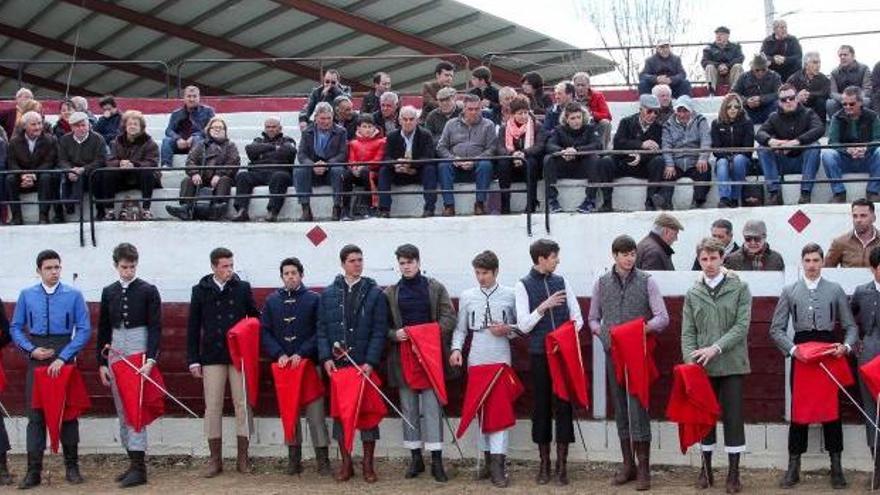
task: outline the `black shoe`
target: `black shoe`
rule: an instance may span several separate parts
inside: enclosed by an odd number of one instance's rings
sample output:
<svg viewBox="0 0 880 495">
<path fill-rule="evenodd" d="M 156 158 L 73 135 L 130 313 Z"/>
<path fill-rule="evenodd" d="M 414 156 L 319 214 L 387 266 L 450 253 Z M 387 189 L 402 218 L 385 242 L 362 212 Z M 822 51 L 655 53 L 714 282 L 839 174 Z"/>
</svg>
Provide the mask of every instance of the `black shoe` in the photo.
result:
<svg viewBox="0 0 880 495">
<path fill-rule="evenodd" d="M 584 214 L 592 213 L 595 209 L 595 204 L 592 200 L 588 199 L 584 199 L 582 203 L 577 207 L 577 212 Z"/>
<path fill-rule="evenodd" d="M 442 451 L 432 451 L 431 454 L 432 458 L 431 463 L 431 474 L 435 481 L 443 483 L 447 482 L 448 478 L 445 472 L 442 459 Z"/>
<path fill-rule="evenodd" d="M 610 199 L 606 199 L 605 201 L 604 199 L 602 206 L 598 208 L 597 212 L 602 213 L 609 213 L 614 211 L 612 204 Z"/>
<path fill-rule="evenodd" d="M 265 219 L 266 222 L 272 223 L 277 222 L 279 213 L 277 212 L 272 210 L 268 210 Z"/>
<path fill-rule="evenodd" d="M 299 221 L 304 222 L 312 222 L 314 218 L 309 204 L 301 204 L 301 215 Z"/>
<path fill-rule="evenodd" d="M 65 479 L 71 484 L 81 484 L 85 481 L 80 472 L 78 464 L 78 448 L 75 444 L 71 446 L 63 446 L 63 452 L 65 468 Z"/>
<path fill-rule="evenodd" d="M 550 213 L 559 213 L 563 211 L 563 210 L 557 199 L 551 199 L 547 201 L 547 207 Z"/>
<path fill-rule="evenodd" d="M 734 206 L 731 200 L 727 198 L 721 198 L 718 203 L 717 208 L 721 209 L 722 208 L 733 208 Z"/>
<path fill-rule="evenodd" d="M 342 215 L 341 208 L 340 206 L 333 206 L 331 216 L 331 220 L 334 221 L 338 221 L 340 220 Z"/>
<path fill-rule="evenodd" d="M 379 208 L 379 209 L 376 216 L 380 218 L 390 218 L 390 210 L 386 208 Z"/>
<path fill-rule="evenodd" d="M 492 454 L 490 462 L 490 476 L 493 486 L 500 488 L 504 488 L 509 486 L 509 479 L 506 472 L 506 456 L 502 454 Z"/>
<path fill-rule="evenodd" d="M 423 458 L 421 449 L 411 449 L 411 459 L 409 465 L 405 474 L 405 479 L 411 479 L 417 477 L 421 473 L 425 471 L 425 466 Z"/>
<path fill-rule="evenodd" d="M 143 485 L 147 483 L 145 459 L 145 452 L 141 451 L 130 451 L 129 455 L 131 459 L 131 468 L 125 476 L 120 482 L 119 487 L 122 488 L 126 488 Z"/>
<path fill-rule="evenodd" d="M 800 455 L 789 455 L 788 469 L 780 482 L 780 487 L 786 489 L 792 488 L 798 484 L 800 480 Z"/>
<path fill-rule="evenodd" d="M 841 193 L 835 193 L 832 198 L 832 203 L 835 204 L 843 204 L 847 202 L 847 196 L 845 192 Z"/>
<path fill-rule="evenodd" d="M 799 201 L 798 199 L 798 204 L 807 204 L 811 203 L 811 193 L 803 191 L 800 194 Z"/>
<path fill-rule="evenodd" d="M 192 211 L 191 207 L 184 205 L 166 205 L 166 210 L 168 214 L 181 220 L 186 221 L 192 220 Z"/>
<path fill-rule="evenodd" d="M 427 218 L 434 217 L 435 213 L 434 209 L 424 209 L 422 213 L 422 218 Z"/>
<path fill-rule="evenodd" d="M 328 447 L 315 447 L 315 455 L 317 466 L 317 471 L 319 475 L 324 476 L 328 476 L 332 474 L 332 471 L 329 459 L 329 451 Z"/>
<path fill-rule="evenodd" d="M 228 204 L 225 202 L 211 204 L 210 219 L 214 221 L 223 219 L 225 216 L 228 209 Z"/>
<path fill-rule="evenodd" d="M 248 210 L 243 208 L 243 209 L 237 211 L 230 219 L 233 222 L 247 222 L 250 220 Z"/>
<path fill-rule="evenodd" d="M 61 212 L 56 212 L 53 216 L 53 223 L 58 224 L 62 224 L 66 223 L 66 219 L 63 213 Z"/>
<path fill-rule="evenodd" d="M 664 210 L 668 208 L 666 199 L 661 193 L 656 193 L 651 196 L 651 201 L 655 209 L 660 210 Z"/>
<path fill-rule="evenodd" d="M 846 488 L 848 484 L 845 478 L 841 462 L 841 453 L 830 453 L 830 465 L 831 485 L 833 489 L 841 489 Z"/>
<path fill-rule="evenodd" d="M 21 214 L 17 214 L 13 214 L 11 217 L 10 223 L 9 224 L 14 226 L 19 225 L 23 225 L 23 218 Z"/>
<path fill-rule="evenodd" d="M 286 474 L 291 475 L 297 475 L 302 473 L 302 448 L 298 445 L 296 446 L 292 445 L 288 447 L 288 462 L 286 470 Z"/>
</svg>

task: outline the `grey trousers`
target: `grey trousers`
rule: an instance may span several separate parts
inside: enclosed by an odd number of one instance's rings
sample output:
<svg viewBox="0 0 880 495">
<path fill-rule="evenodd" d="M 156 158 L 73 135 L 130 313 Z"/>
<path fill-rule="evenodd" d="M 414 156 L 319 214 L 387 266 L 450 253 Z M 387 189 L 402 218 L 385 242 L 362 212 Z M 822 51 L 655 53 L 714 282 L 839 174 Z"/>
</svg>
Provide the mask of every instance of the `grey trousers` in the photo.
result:
<svg viewBox="0 0 880 495">
<path fill-rule="evenodd" d="M 865 383 L 864 380 L 859 380 L 859 386 L 861 394 L 863 406 L 869 416 L 874 417 L 876 412 L 877 405 L 876 398 L 872 396 Z M 866 436 L 868 448 L 873 454 L 874 446 L 875 431 L 871 424 L 866 422 Z"/>
<path fill-rule="evenodd" d="M 327 447 L 329 444 L 329 437 L 325 419 L 324 402 L 322 397 L 305 406 L 304 411 L 313 446 L 317 448 L 320 447 Z M 298 446 L 302 444 L 302 423 L 298 420 L 294 441 L 289 445 Z"/>
<path fill-rule="evenodd" d="M 617 381 L 614 365 L 610 353 L 606 353 L 606 365 L 609 388 L 614 402 L 616 424 L 619 438 L 628 439 L 638 442 L 651 442 L 650 418 L 649 413 L 635 396 L 626 393 L 625 387 Z"/>
<path fill-rule="evenodd" d="M 403 414 L 416 429 L 411 428 L 406 422 L 402 422 L 404 445 L 408 450 L 422 449 L 423 441 L 425 449 L 429 451 L 441 451 L 443 446 L 442 413 L 441 408 L 433 389 L 428 389 L 417 391 L 411 389 L 403 382 L 399 389 L 400 403 Z"/>
<path fill-rule="evenodd" d="M 49 365 L 54 360 L 37 361 L 30 359 L 27 366 L 25 392 L 27 399 L 27 409 L 28 423 L 26 431 L 26 447 L 28 453 L 41 453 L 46 450 L 47 438 L 47 433 L 44 415 L 41 409 L 31 409 L 31 400 L 33 388 L 33 373 L 35 368 Z M 78 445 L 79 441 L 78 420 L 74 420 L 61 422 L 60 443 L 64 448 Z M 61 336 L 33 336 L 28 337 L 35 346 L 56 350 L 56 354 L 71 340 L 69 335 Z"/>
<path fill-rule="evenodd" d="M 128 424 L 120 395 L 114 378 L 111 382 L 111 392 L 119 421 L 120 435 L 120 440 L 124 448 L 129 451 L 147 451 L 147 432 L 146 427 L 139 433 Z M 145 326 L 127 329 L 113 329 L 111 346 L 125 356 L 146 351 L 147 330 Z M 111 365 L 120 359 L 111 354 L 109 358 L 109 364 Z M 131 363 L 139 367 L 143 363 Z"/>
</svg>

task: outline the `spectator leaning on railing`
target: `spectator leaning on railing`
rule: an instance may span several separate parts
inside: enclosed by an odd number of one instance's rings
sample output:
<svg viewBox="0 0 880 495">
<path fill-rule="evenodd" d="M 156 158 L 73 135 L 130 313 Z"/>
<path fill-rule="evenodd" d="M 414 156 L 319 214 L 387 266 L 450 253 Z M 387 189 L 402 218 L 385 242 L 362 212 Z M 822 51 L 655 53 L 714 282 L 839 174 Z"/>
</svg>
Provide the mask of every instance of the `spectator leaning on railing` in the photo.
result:
<svg viewBox="0 0 880 495">
<path fill-rule="evenodd" d="M 106 199 L 101 187 L 100 181 L 91 182 L 91 176 L 96 169 L 104 167 L 106 163 L 106 144 L 103 137 L 92 130 L 87 115 L 83 112 L 74 112 L 69 119 L 72 131 L 58 140 L 58 167 L 67 170 L 62 180 L 62 200 L 75 200 L 80 204 L 84 193 L 90 190 L 97 199 Z M 106 203 L 97 202 L 96 207 L 99 220 L 105 218 Z M 75 205 L 69 202 L 64 207 L 67 214 L 73 214 Z"/>
<path fill-rule="evenodd" d="M 596 154 L 580 155 L 576 153 L 602 150 L 603 146 L 598 128 L 590 123 L 588 110 L 582 104 L 571 102 L 564 107 L 561 123 L 555 128 L 547 140 L 544 164 L 544 176 L 547 194 L 547 209 L 554 213 L 563 211 L 558 200 L 556 183 L 559 178 L 569 178 L 586 179 L 590 182 L 604 182 L 606 173 L 602 168 L 605 164 Z M 577 209 L 578 213 L 590 213 L 596 209 L 597 188 L 586 187 L 584 199 Z M 610 202 L 606 196 L 603 205 L 603 210 L 610 210 Z"/>
<path fill-rule="evenodd" d="M 618 154 L 603 158 L 610 180 L 615 180 L 622 177 L 634 177 L 644 179 L 649 179 L 653 167 L 662 167 L 662 157 L 659 153 L 662 140 L 662 125 L 659 121 L 660 101 L 653 95 L 648 94 L 639 96 L 639 112 L 622 119 L 617 128 L 613 141 L 613 149 L 618 150 L 639 150 L 650 151 L 654 153 L 628 154 Z M 658 191 L 656 187 L 649 187 L 647 191 L 646 209 L 654 209 L 651 196 Z M 608 188 L 603 190 L 604 201 L 603 205 L 611 207 L 613 188 Z"/>
</svg>

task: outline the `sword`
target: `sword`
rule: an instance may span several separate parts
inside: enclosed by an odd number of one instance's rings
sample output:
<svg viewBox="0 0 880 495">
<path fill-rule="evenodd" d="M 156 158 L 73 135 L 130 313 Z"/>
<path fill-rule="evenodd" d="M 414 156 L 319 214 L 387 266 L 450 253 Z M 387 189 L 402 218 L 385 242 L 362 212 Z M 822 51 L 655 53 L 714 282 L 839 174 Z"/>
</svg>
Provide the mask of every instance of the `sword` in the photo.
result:
<svg viewBox="0 0 880 495">
<path fill-rule="evenodd" d="M 142 373 L 140 369 L 130 361 L 120 352 L 107 344 L 102 352 L 106 356 L 110 354 L 122 361 L 137 373 L 145 380 L 154 386 L 188 413 L 195 418 L 201 418 L 199 416 L 166 389 L 146 374 Z"/>
<path fill-rule="evenodd" d="M 358 373 L 362 376 L 401 418 L 411 429 L 415 430 L 414 425 L 404 416 L 402 412 L 372 380 L 369 376 L 353 359 L 345 348 L 337 341 L 333 343 L 334 350 L 344 357 L 357 369 Z"/>
<path fill-rule="evenodd" d="M 249 433 L 251 433 L 251 426 L 250 415 L 249 411 L 250 407 L 248 399 L 249 399 L 247 386 L 246 375 L 245 367 L 243 358 L 240 359 L 241 365 L 241 376 L 242 388 L 244 396 L 244 413 L 246 425 L 248 425 Z"/>
</svg>

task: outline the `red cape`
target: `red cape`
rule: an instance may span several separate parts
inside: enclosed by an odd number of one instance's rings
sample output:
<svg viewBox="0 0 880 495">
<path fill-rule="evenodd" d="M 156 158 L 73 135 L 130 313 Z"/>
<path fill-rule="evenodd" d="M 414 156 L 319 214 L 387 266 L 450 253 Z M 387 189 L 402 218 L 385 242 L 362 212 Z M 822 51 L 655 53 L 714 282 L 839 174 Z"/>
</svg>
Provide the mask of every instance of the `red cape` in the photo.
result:
<svg viewBox="0 0 880 495">
<path fill-rule="evenodd" d="M 880 393 L 880 356 L 878 356 L 861 366 L 859 370 L 866 386 L 871 394 L 872 398 L 876 401 L 878 396 Z"/>
<path fill-rule="evenodd" d="M 254 317 L 246 317 L 234 325 L 227 333 L 227 341 L 230 357 L 233 365 L 239 372 L 244 374 L 247 390 L 247 401 L 252 407 L 256 407 L 259 390 L 259 365 L 260 343 L 260 320 Z"/>
<path fill-rule="evenodd" d="M 481 431 L 485 434 L 501 431 L 514 426 L 516 419 L 514 409 L 514 403 L 525 389 L 510 366 L 502 363 L 468 366 L 468 378 L 459 426 L 456 434 L 458 438 L 462 437 L 470 424 L 479 413 L 481 417 Z"/>
<path fill-rule="evenodd" d="M 449 402 L 445 382 L 441 336 L 441 329 L 436 322 L 405 327 L 409 339 L 401 342 L 399 346 L 400 351 L 402 374 L 408 386 L 413 390 L 433 389 L 440 404 L 444 406 Z"/>
<path fill-rule="evenodd" d="M 347 365 L 330 374 L 331 400 L 331 416 L 340 422 L 343 432 L 344 446 L 349 453 L 353 450 L 354 433 L 356 429 L 365 430 L 377 427 L 387 413 L 387 408 L 381 397 L 356 368 Z M 371 373 L 370 378 L 377 386 L 381 387 L 381 381 L 376 373 Z"/>
<path fill-rule="evenodd" d="M 61 367 L 61 372 L 58 377 L 53 378 L 48 375 L 48 366 L 36 367 L 33 371 L 33 389 L 31 401 L 31 408 L 43 410 L 44 418 L 49 435 L 52 452 L 57 454 L 60 440 L 60 431 L 62 422 L 70 421 L 77 418 L 91 407 L 91 403 L 82 376 L 79 371 L 74 365 L 68 364 Z"/>
<path fill-rule="evenodd" d="M 721 412 L 720 407 L 707 374 L 702 366 L 695 364 L 680 364 L 673 367 L 673 385 L 666 413 L 668 420 L 678 423 L 681 452 L 684 454 L 690 446 L 702 440 L 715 427 Z"/>
<path fill-rule="evenodd" d="M 323 397 L 324 393 L 324 387 L 312 361 L 308 359 L 302 359 L 297 367 L 287 366 L 282 368 L 277 363 L 272 363 L 271 369 L 273 374 L 279 411 L 286 442 L 291 444 L 294 440 L 301 407 Z"/>
<path fill-rule="evenodd" d="M 586 409 L 589 405 L 588 386 L 578 332 L 573 321 L 567 321 L 545 336 L 545 345 L 554 394 L 560 399 Z"/>
<path fill-rule="evenodd" d="M 154 385 L 143 378 L 137 371 L 121 360 L 118 360 L 111 365 L 113 376 L 123 407 L 127 423 L 137 432 L 142 431 L 145 427 L 164 414 L 165 410 L 165 394 Z M 139 368 L 147 361 L 144 352 L 126 356 L 127 360 Z M 157 366 L 153 366 L 149 375 L 150 378 L 164 388 L 164 380 Z"/>
<path fill-rule="evenodd" d="M 797 345 L 799 351 L 809 360 L 805 363 L 795 359 L 794 361 L 792 392 L 791 421 L 798 424 L 804 424 L 823 423 L 839 419 L 839 406 L 838 387 L 822 368 L 819 364 L 823 364 L 844 387 L 854 384 L 854 378 L 851 372 L 848 361 L 844 356 L 837 357 L 822 354 L 835 344 L 816 342 L 810 342 Z"/>
<path fill-rule="evenodd" d="M 659 376 L 653 357 L 653 353 L 656 343 L 653 335 L 645 335 L 645 323 L 643 318 L 638 318 L 611 328 L 611 355 L 614 365 L 617 380 L 626 391 L 626 381 L 628 377 L 628 389 L 630 394 L 638 398 L 644 408 L 649 409 L 651 383 Z"/>
</svg>

